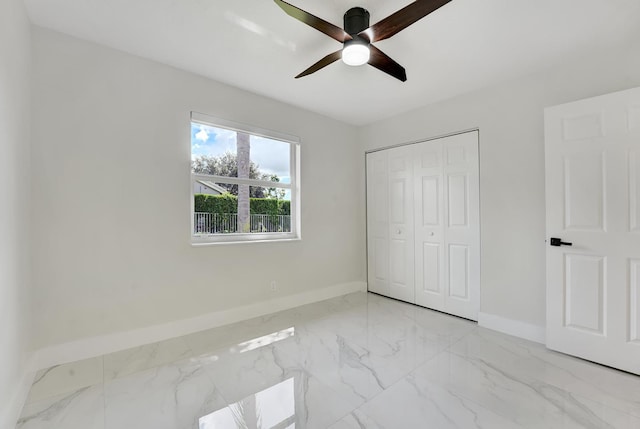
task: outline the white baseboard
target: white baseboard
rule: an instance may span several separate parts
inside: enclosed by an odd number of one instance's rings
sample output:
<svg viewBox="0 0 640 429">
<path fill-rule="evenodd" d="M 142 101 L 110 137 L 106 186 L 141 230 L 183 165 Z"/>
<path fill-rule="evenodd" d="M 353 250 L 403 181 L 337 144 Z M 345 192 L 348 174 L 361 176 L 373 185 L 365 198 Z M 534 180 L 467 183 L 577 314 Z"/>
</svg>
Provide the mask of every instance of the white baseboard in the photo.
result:
<svg viewBox="0 0 640 429">
<path fill-rule="evenodd" d="M 532 324 L 516 320 L 506 318 L 497 315 L 479 312 L 478 317 L 478 325 L 483 327 L 528 340 L 544 344 L 545 342 L 545 327 Z"/>
<path fill-rule="evenodd" d="M 94 357 L 142 345 L 156 342 L 257 317 L 311 303 L 333 298 L 355 292 L 368 290 L 366 282 L 350 282 L 336 285 L 234 308 L 210 313 L 191 318 L 133 330 L 94 337 L 86 338 L 41 349 L 37 354 L 38 358 L 34 369 L 46 368 L 56 365 Z"/>
<path fill-rule="evenodd" d="M 34 381 L 35 373 L 32 369 L 35 365 L 36 359 L 36 353 L 32 353 L 30 357 L 26 360 L 25 369 L 21 377 L 13 391 L 14 393 L 10 403 L 5 406 L 0 407 L 0 428 L 8 428 L 13 429 L 16 425 L 17 420 L 18 420 L 30 389 Z"/>
</svg>

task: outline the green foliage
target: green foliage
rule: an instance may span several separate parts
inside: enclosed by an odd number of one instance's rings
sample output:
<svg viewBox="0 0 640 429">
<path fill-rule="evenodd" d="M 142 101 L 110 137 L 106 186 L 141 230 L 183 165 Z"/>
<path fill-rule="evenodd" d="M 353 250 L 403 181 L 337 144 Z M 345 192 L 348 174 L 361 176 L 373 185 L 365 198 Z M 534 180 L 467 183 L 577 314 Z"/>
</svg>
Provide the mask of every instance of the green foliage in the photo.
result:
<svg viewBox="0 0 640 429">
<path fill-rule="evenodd" d="M 290 201 L 286 201 L 280 200 L 279 203 L 280 203 L 279 210 L 279 214 L 282 215 L 289 215 L 291 214 L 290 205 Z"/>
<path fill-rule="evenodd" d="M 237 212 L 237 196 L 227 193 L 219 195 L 214 195 L 198 194 L 194 195 L 194 206 L 195 212 L 203 212 L 224 214 L 235 213 Z"/>
<path fill-rule="evenodd" d="M 202 212 L 224 214 L 237 213 L 237 196 L 228 193 L 220 195 L 194 194 L 194 212 Z M 269 198 L 250 198 L 250 214 L 290 215 L 290 201 L 286 201 Z"/>
<path fill-rule="evenodd" d="M 263 214 L 276 215 L 280 214 L 279 211 L 279 201 L 275 199 L 251 198 L 250 201 L 250 212 L 253 214 Z"/>
</svg>

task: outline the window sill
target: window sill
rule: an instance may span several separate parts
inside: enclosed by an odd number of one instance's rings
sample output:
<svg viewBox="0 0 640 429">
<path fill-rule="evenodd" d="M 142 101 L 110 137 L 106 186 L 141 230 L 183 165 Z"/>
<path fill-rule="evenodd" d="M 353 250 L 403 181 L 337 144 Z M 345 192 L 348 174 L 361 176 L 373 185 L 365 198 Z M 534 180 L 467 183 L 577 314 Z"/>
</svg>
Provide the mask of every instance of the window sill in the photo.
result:
<svg viewBox="0 0 640 429">
<path fill-rule="evenodd" d="M 203 238 L 199 240 L 191 240 L 191 247 L 202 247 L 216 245 L 250 244 L 255 243 L 293 242 L 302 240 L 301 237 L 292 235 L 293 236 L 286 236 L 270 238 L 257 237 L 253 238 L 240 237 L 234 238 L 222 237 L 214 239 L 208 238 Z"/>
</svg>

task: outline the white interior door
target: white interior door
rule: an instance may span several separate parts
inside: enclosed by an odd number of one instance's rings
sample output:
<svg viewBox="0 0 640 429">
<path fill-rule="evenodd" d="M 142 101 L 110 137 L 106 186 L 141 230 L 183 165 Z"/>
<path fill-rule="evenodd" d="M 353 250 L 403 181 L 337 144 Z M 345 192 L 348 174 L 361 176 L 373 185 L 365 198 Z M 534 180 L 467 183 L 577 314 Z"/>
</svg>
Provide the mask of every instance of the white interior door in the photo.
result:
<svg viewBox="0 0 640 429">
<path fill-rule="evenodd" d="M 547 220 L 547 344 L 549 348 L 635 373 L 640 373 L 640 88 L 548 108 L 545 113 L 546 188 Z M 550 237 L 572 245 L 550 246 Z"/>
<path fill-rule="evenodd" d="M 478 131 L 433 140 L 413 145 L 414 157 L 415 243 L 415 255 L 416 303 L 423 306 L 474 320 L 478 317 L 480 297 L 480 254 Z"/>
</svg>

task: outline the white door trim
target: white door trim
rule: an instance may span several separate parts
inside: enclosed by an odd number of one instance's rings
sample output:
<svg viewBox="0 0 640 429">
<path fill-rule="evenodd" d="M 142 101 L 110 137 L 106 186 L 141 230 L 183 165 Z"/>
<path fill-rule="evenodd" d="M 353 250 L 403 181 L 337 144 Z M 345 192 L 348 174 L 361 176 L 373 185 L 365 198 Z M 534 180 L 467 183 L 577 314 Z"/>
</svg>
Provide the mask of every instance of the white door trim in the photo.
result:
<svg viewBox="0 0 640 429">
<path fill-rule="evenodd" d="M 476 128 L 471 128 L 460 131 L 453 132 L 426 138 L 418 140 L 400 143 L 392 145 L 385 146 L 380 148 L 370 149 L 365 151 L 365 162 L 366 160 L 366 154 L 373 153 L 389 149 L 421 143 L 439 139 L 458 135 L 476 131 L 478 132 L 478 136 L 480 135 L 480 131 L 479 127 L 474 127 Z"/>
</svg>

